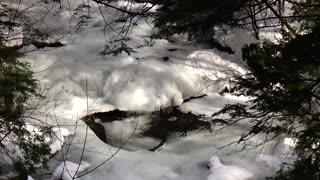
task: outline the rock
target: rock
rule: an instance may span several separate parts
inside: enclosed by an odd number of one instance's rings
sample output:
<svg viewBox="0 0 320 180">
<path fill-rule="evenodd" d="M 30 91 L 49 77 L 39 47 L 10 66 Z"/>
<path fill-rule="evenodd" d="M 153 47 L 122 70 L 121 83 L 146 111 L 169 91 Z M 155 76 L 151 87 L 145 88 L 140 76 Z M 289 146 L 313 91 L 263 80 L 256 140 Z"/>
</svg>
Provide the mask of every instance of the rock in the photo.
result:
<svg viewBox="0 0 320 180">
<path fill-rule="evenodd" d="M 179 49 L 174 48 L 170 48 L 166 50 L 172 52 L 173 51 L 177 51 Z"/>
<path fill-rule="evenodd" d="M 164 58 L 163 56 L 163 59 L 165 62 L 169 60 L 169 57 L 165 56 Z"/>
</svg>

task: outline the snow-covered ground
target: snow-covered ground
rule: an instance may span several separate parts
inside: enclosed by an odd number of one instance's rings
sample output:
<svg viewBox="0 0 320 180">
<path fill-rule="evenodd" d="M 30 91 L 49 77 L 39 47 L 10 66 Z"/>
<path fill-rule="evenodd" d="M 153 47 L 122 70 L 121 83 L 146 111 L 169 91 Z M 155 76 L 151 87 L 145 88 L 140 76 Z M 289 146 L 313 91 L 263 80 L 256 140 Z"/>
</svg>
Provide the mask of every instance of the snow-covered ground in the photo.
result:
<svg viewBox="0 0 320 180">
<path fill-rule="evenodd" d="M 207 179 L 210 174 L 209 170 L 206 166 L 208 159 L 213 155 L 218 156 L 224 165 L 235 165 L 246 169 L 259 179 L 273 175 L 274 169 L 263 161 L 256 161 L 261 150 L 242 150 L 242 145 L 232 144 L 222 149 L 219 148 L 239 139 L 246 128 L 246 124 L 240 124 L 220 130 L 218 125 L 213 133 L 205 132 L 192 134 L 186 137 L 174 138 L 168 140 L 160 151 L 152 152 L 145 150 L 127 151 L 116 148 L 102 142 L 87 126 L 80 118 L 90 113 L 108 111 L 116 108 L 133 111 L 154 111 L 167 106 L 181 105 L 181 109 L 186 112 L 191 111 L 196 114 L 204 114 L 209 116 L 220 109 L 224 104 L 247 101 L 246 97 L 221 96 L 217 92 L 230 85 L 228 82 L 233 75 L 241 75 L 247 72 L 239 54 L 241 46 L 250 42 L 250 38 L 244 38 L 243 34 L 239 36 L 234 32 L 224 38 L 226 43 L 235 50 L 236 54 L 228 54 L 215 49 L 203 50 L 201 45 L 176 43 L 165 40 L 155 40 L 154 46 L 141 48 L 131 55 L 123 54 L 116 56 L 103 56 L 99 55 L 105 44 L 106 39 L 111 38 L 112 33 L 104 33 L 104 20 L 96 4 L 90 4 L 92 17 L 85 26 L 81 27 L 76 31 L 63 36 L 74 23 L 68 7 L 77 7 L 76 0 L 70 1 L 70 5 L 63 1 L 62 9 L 47 14 L 42 24 L 35 24 L 61 40 L 68 45 L 58 48 L 46 48 L 42 50 L 37 50 L 31 45 L 22 50 L 27 52 L 21 60 L 30 62 L 36 77 L 41 83 L 41 88 L 47 97 L 46 105 L 42 107 L 47 114 L 33 114 L 38 117 L 53 125 L 69 129 L 74 135 L 65 139 L 64 147 L 55 154 L 49 164 L 49 171 L 40 170 L 32 178 L 37 179 L 50 179 L 54 170 L 64 159 L 77 163 L 84 161 L 89 163 L 90 167 L 77 175 L 82 179 L 144 180 L 196 180 Z M 129 120 L 121 122 L 105 129 L 117 135 L 123 144 L 137 125 Z M 133 42 L 139 42 L 141 36 L 152 33 L 148 23 L 139 20 L 138 26 L 132 31 Z M 182 104 L 184 98 L 207 94 L 209 96 Z M 106 19 L 112 19 L 116 15 L 114 11 L 102 8 Z M 146 121 L 142 118 L 137 121 L 139 127 L 143 127 Z M 264 153 L 271 154 L 273 146 L 271 144 Z M 154 139 L 144 139 L 143 143 L 154 143 Z M 32 9 L 35 14 L 44 9 Z M 162 57 L 169 57 L 166 62 Z M 175 51 L 168 51 L 168 49 L 178 49 Z M 258 136 L 252 143 L 261 138 Z M 85 172 L 91 172 L 82 176 Z"/>
</svg>

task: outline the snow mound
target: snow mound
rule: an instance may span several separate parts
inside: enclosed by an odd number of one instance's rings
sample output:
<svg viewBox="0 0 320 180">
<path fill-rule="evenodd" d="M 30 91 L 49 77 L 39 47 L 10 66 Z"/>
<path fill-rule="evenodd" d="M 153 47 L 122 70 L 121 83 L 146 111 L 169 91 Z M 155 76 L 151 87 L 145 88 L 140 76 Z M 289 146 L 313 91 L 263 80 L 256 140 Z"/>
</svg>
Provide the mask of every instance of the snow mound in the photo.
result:
<svg viewBox="0 0 320 180">
<path fill-rule="evenodd" d="M 218 70 L 223 71 L 221 72 L 228 71 L 234 71 L 243 74 L 248 73 L 246 72 L 248 71 L 238 64 L 236 63 L 239 63 L 235 60 L 235 56 L 226 53 L 220 52 L 216 50 L 198 50 L 193 52 L 186 58 L 191 59 L 201 59 L 207 62 L 210 62 L 211 68 L 219 68 Z M 198 62 L 200 66 L 204 64 L 204 63 L 200 61 L 201 62 L 196 61 L 197 64 Z"/>
<path fill-rule="evenodd" d="M 208 180 L 255 180 L 256 178 L 254 175 L 245 169 L 237 166 L 227 166 L 222 164 L 217 156 L 212 156 L 209 161 L 208 165 L 210 168 L 211 173 L 210 174 L 208 177 Z"/>
<path fill-rule="evenodd" d="M 61 128 L 52 128 L 52 131 L 55 132 L 59 133 L 61 136 L 62 139 L 63 137 L 64 136 L 69 136 L 74 134 L 74 133 L 70 131 L 66 128 L 59 127 Z"/>
<path fill-rule="evenodd" d="M 59 179 L 67 180 L 71 180 L 75 178 L 76 178 L 76 173 L 85 171 L 89 166 L 90 168 L 90 164 L 84 161 L 83 160 L 80 164 L 74 163 L 70 161 L 64 161 L 66 162 L 62 162 L 55 170 L 52 175 L 52 180 L 61 180 Z M 77 179 L 79 179 L 78 177 Z"/>
<path fill-rule="evenodd" d="M 234 55 L 232 55 L 214 50 L 197 50 L 188 55 L 187 59 L 193 59 L 196 61 L 190 61 L 190 66 L 191 66 L 197 69 L 200 69 L 199 74 L 203 76 L 203 75 L 207 75 L 211 79 L 215 80 L 223 78 L 229 78 L 231 74 L 232 75 L 242 75 L 247 73 L 248 72 L 244 67 L 244 65 L 239 63 L 239 62 L 241 62 L 236 60 Z M 212 74 L 207 74 L 210 73 Z"/>
<path fill-rule="evenodd" d="M 229 94 L 223 95 L 218 94 L 220 93 L 208 93 L 205 97 L 198 99 L 194 99 L 185 103 L 183 103 L 180 107 L 182 111 L 187 112 L 192 112 L 196 114 L 204 114 L 208 116 L 211 116 L 212 114 L 217 112 L 223 108 L 225 104 L 245 103 L 245 102 L 249 100 L 249 98 L 242 96 L 234 96 Z"/>
<path fill-rule="evenodd" d="M 154 69 L 144 64 L 132 64 L 117 70 L 115 70 L 107 77 L 106 82 L 104 86 L 104 98 L 116 106 L 119 107 L 131 110 L 144 110 L 146 109 L 151 111 L 164 105 L 178 105 L 182 103 L 183 99 L 183 89 L 178 86 L 177 81 L 174 77 L 170 76 L 171 72 L 165 70 L 169 66 L 159 67 L 159 64 L 156 64 L 154 60 L 150 60 L 155 64 L 149 65 L 155 68 L 160 68 L 160 70 Z"/>
<path fill-rule="evenodd" d="M 260 40 L 256 39 L 256 38 L 253 33 L 242 28 L 234 28 L 230 29 L 229 27 L 220 27 L 222 28 L 215 27 L 215 33 L 214 38 L 218 40 L 222 45 L 229 47 L 235 52 L 235 57 L 236 55 L 237 59 L 242 59 L 242 49 L 245 45 L 249 45 L 253 43 L 258 43 L 263 41 L 264 40 L 268 40 L 273 42 L 276 43 L 278 39 L 282 37 L 280 32 L 275 30 L 274 28 L 267 28 L 261 31 L 260 30 L 259 36 Z M 228 28 L 227 32 L 225 31 L 226 29 L 224 28 Z"/>
<path fill-rule="evenodd" d="M 222 90 L 226 85 L 230 86 L 230 80 L 235 76 L 240 76 L 248 73 L 248 71 L 245 64 L 235 57 L 237 56 L 232 55 L 216 50 L 195 50 L 186 57 L 190 60 L 185 63 L 191 68 L 191 72 L 195 75 L 202 77 L 202 81 L 199 81 L 201 85 L 204 89 L 208 89 L 207 93 L 208 92 L 218 92 Z"/>
<path fill-rule="evenodd" d="M 65 128 L 52 128 L 52 142 L 49 146 L 51 150 L 51 154 L 55 154 L 57 151 L 61 150 L 62 147 L 65 140 L 64 136 L 65 137 L 71 135 L 73 135 L 74 134 L 67 129 Z"/>
</svg>

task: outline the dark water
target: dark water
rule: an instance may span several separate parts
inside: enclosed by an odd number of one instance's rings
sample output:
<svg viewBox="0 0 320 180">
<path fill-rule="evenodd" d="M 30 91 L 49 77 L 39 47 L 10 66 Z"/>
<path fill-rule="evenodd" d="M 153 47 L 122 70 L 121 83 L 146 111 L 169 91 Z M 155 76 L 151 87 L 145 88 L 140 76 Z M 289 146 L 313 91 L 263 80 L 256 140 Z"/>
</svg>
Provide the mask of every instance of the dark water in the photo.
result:
<svg viewBox="0 0 320 180">
<path fill-rule="evenodd" d="M 187 136 L 189 132 L 198 131 L 211 131 L 211 124 L 205 116 L 192 114 L 191 112 L 183 112 L 177 107 L 162 109 L 158 111 L 150 112 L 142 112 L 124 111 L 116 109 L 111 111 L 105 112 L 100 112 L 89 115 L 82 118 L 96 134 L 102 141 L 111 145 L 116 146 L 120 145 L 114 145 L 112 137 L 108 137 L 104 126 L 112 125 L 110 123 L 117 121 L 124 121 L 129 118 L 138 118 L 143 116 L 148 118 L 148 122 L 144 126 L 141 131 L 135 134 L 135 137 L 139 137 L 142 138 L 146 137 L 151 138 L 158 140 L 156 144 L 148 147 L 148 150 L 153 151 L 162 145 L 167 141 L 168 137 L 174 134 L 180 136 Z M 100 122 L 96 122 L 95 119 L 100 119 Z M 141 143 L 140 141 L 135 143 Z"/>
</svg>

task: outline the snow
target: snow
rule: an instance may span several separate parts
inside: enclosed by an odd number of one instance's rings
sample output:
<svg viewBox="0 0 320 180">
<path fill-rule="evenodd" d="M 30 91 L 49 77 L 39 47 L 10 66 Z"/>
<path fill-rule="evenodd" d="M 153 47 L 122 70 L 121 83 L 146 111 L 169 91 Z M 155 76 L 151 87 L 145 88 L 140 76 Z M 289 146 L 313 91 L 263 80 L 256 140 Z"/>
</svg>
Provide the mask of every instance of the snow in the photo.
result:
<svg viewBox="0 0 320 180">
<path fill-rule="evenodd" d="M 186 57 L 192 61 L 187 61 L 187 65 L 191 66 L 192 71 L 201 77 L 207 78 L 201 82 L 200 82 L 203 89 L 206 89 L 214 92 L 218 92 L 227 86 L 231 85 L 227 83 L 235 76 L 240 76 L 246 74 L 248 71 L 244 66 L 239 63 L 239 59 L 237 59 L 235 55 L 231 55 L 227 53 L 220 52 L 217 50 L 198 50 L 194 51 Z"/>
<path fill-rule="evenodd" d="M 119 70 L 115 70 L 106 78 L 105 84 L 103 88 L 105 93 L 104 98 L 108 99 L 110 103 L 116 106 L 121 108 L 125 108 L 129 110 L 147 110 L 144 108 L 148 107 L 148 110 L 153 110 L 158 109 L 162 106 L 170 105 L 170 103 L 173 105 L 178 105 L 182 103 L 183 97 L 182 87 L 180 88 L 173 76 L 167 75 L 172 73 L 174 73 L 164 69 L 169 69 L 169 65 L 162 65 L 164 67 L 158 66 L 161 65 L 158 60 L 150 60 L 145 64 L 136 64 L 136 63 L 123 67 Z M 164 72 L 159 71 L 153 68 L 161 68 Z M 190 90 L 193 87 L 189 86 Z"/>
<path fill-rule="evenodd" d="M 256 178 L 254 175 L 245 169 L 237 166 L 227 166 L 222 164 L 217 156 L 212 156 L 209 161 L 208 165 L 210 168 L 211 173 L 208 177 L 208 180 L 255 180 Z"/>
<path fill-rule="evenodd" d="M 210 116 L 214 113 L 218 112 L 225 104 L 242 103 L 246 103 L 249 99 L 248 97 L 240 96 L 235 96 L 228 94 L 226 94 L 222 96 L 217 93 L 208 93 L 208 96 L 204 97 L 200 99 L 195 99 L 181 105 L 181 109 L 186 112 L 192 112 L 195 114 L 203 114 L 209 116 Z M 228 87 L 228 84 L 225 86 Z"/>
<path fill-rule="evenodd" d="M 62 9 L 48 12 L 42 7 L 27 8 L 31 2 L 24 0 L 20 9 L 26 8 L 35 22 L 34 26 L 46 32 L 50 32 L 53 38 L 59 38 L 66 46 L 54 49 L 50 48 L 34 51 L 35 47 L 31 45 L 22 49 L 27 53 L 20 59 L 31 63 L 35 76 L 41 83 L 41 89 L 47 98 L 43 100 L 45 104 L 41 109 L 45 114 L 34 114 L 40 119 L 51 125 L 55 126 L 50 143 L 52 158 L 49 163 L 50 167 L 48 171 L 39 170 L 39 179 L 47 179 L 40 174 L 52 174 L 52 178 L 71 178 L 67 171 L 73 176 L 78 165 L 79 159 L 83 152 L 83 160 L 80 169 L 89 171 L 98 166 L 96 170 L 84 176 L 78 175 L 81 179 L 153 180 L 173 180 L 218 179 L 227 174 L 245 177 L 251 172 L 259 179 L 274 175 L 273 169 L 263 161 L 255 161 L 260 154 L 254 150 L 243 151 L 241 146 L 233 144 L 219 151 L 220 147 L 238 140 L 247 128 L 246 124 L 240 124 L 220 130 L 221 126 L 214 127 L 214 133 L 202 132 L 193 133 L 186 137 L 170 137 L 163 147 L 157 153 L 143 150 L 158 144 L 159 140 L 142 137 L 135 137 L 127 144 L 134 148 L 127 150 L 121 150 L 103 142 L 87 126 L 80 118 L 91 113 L 109 111 L 116 108 L 124 110 L 139 111 L 152 111 L 174 105 L 181 105 L 181 109 L 186 112 L 190 111 L 196 114 L 204 114 L 208 116 L 217 111 L 226 104 L 239 102 L 244 103 L 249 99 L 245 97 L 236 97 L 229 95 L 220 96 L 218 91 L 230 86 L 229 81 L 234 75 L 242 75 L 247 72 L 245 64 L 241 59 L 241 47 L 245 44 L 255 41 L 250 33 L 234 29 L 225 36 L 221 36 L 220 41 L 228 45 L 237 52 L 233 55 L 221 52 L 215 49 L 205 49 L 193 44 L 172 43 L 166 40 L 155 40 L 154 46 L 137 49 L 137 53 L 129 55 L 123 53 L 118 56 L 100 56 L 106 41 L 112 39 L 113 32 L 109 30 L 104 34 L 104 20 L 101 16 L 98 5 L 90 1 L 90 13 L 92 17 L 84 27 L 80 27 L 74 32 L 68 31 L 75 26 L 78 15 L 73 15 L 69 10 L 82 4 L 76 0 L 62 1 Z M 109 127 L 104 125 L 106 133 L 113 138 L 114 143 L 122 143 L 134 133 L 140 133 L 149 121 L 148 116 L 137 119 L 129 119 L 125 121 L 109 123 Z M 143 41 L 142 36 L 152 33 L 148 23 L 141 20 L 132 32 L 132 45 Z M 221 157 L 224 162 L 233 166 L 223 166 L 209 171 L 205 166 L 208 158 L 213 155 Z M 102 8 L 106 20 L 114 20 L 119 13 L 107 8 Z M 184 98 L 207 94 L 209 96 L 182 104 Z M 39 14 L 46 14 L 44 21 L 39 21 Z M 168 52 L 168 48 L 174 48 L 178 51 Z M 169 57 L 169 61 L 164 61 L 162 57 Z M 274 34 L 270 33 L 267 37 L 271 38 Z M 65 138 L 71 134 L 73 138 Z M 138 9 L 140 4 L 133 7 Z"/>
<path fill-rule="evenodd" d="M 52 180 L 61 180 L 59 179 L 67 180 L 71 180 L 78 177 L 75 175 L 80 172 L 81 172 L 85 171 L 89 166 L 90 168 L 90 164 L 84 161 L 83 161 L 80 163 L 79 164 L 68 161 L 64 161 L 66 162 L 62 162 L 55 170 L 52 175 Z M 78 179 L 80 179 L 79 177 Z"/>
<path fill-rule="evenodd" d="M 262 42 L 262 40 L 267 40 L 276 43 L 282 36 L 280 32 L 281 31 L 275 31 L 275 29 L 273 28 L 267 28 L 263 30 L 260 31 L 259 37 L 261 40 L 258 40 L 254 37 L 253 32 L 247 31 L 249 30 L 238 28 L 234 28 L 230 29 L 227 27 L 224 26 L 215 28 L 215 33 L 214 37 L 223 45 L 226 45 L 235 51 L 235 56 L 238 60 L 242 59 L 242 48 L 246 45 L 250 45 L 251 43 L 255 43 Z M 246 64 L 242 61 L 243 62 L 239 61 L 237 62 L 244 65 Z M 228 28 L 228 30 L 225 29 Z"/>
<path fill-rule="evenodd" d="M 199 65 L 201 67 L 207 64 L 202 62 L 202 61 L 206 62 L 212 62 L 211 67 L 207 65 L 207 68 L 211 68 L 217 66 L 215 67 L 220 68 L 212 71 L 218 73 L 218 72 L 222 73 L 230 71 L 230 72 L 234 71 L 234 73 L 239 73 L 243 75 L 249 71 L 240 66 L 235 63 L 237 61 L 234 56 L 227 53 L 220 52 L 216 50 L 199 50 L 193 52 L 189 55 L 188 56 L 189 59 L 196 59 L 200 60 Z M 223 76 L 220 77 L 218 76 L 214 78 L 226 78 Z M 233 75 L 231 74 L 227 74 L 224 76 L 229 75 Z"/>
<path fill-rule="evenodd" d="M 279 143 L 276 147 L 272 155 L 261 154 L 257 157 L 257 161 L 261 161 L 266 163 L 272 168 L 276 171 L 280 170 L 282 166 L 286 167 L 283 169 L 289 168 L 297 159 L 298 158 L 293 149 L 295 146 L 297 142 L 297 139 L 287 137 L 282 140 Z"/>
</svg>

